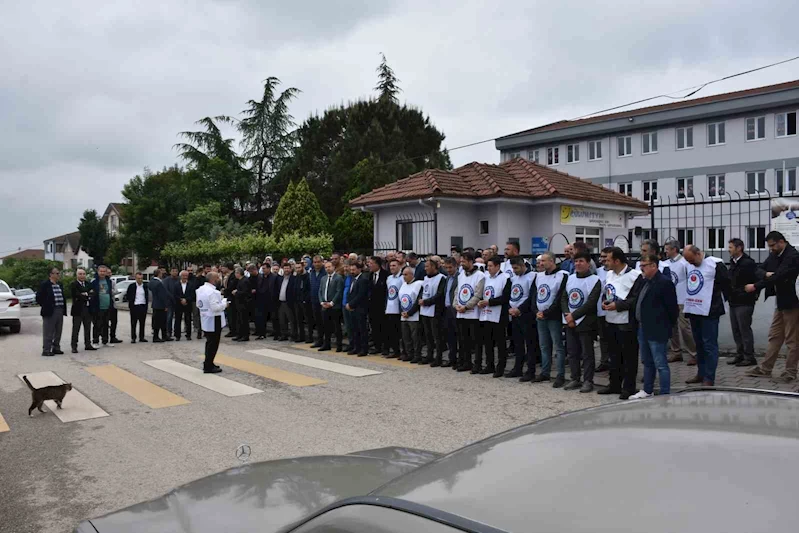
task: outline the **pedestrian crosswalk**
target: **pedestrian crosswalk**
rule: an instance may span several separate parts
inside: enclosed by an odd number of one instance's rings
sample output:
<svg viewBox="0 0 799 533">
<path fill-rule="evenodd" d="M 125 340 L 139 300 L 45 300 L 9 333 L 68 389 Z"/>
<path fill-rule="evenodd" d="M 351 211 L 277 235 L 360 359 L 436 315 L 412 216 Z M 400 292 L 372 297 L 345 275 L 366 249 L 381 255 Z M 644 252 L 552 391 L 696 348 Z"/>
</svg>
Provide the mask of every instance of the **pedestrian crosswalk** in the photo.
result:
<svg viewBox="0 0 799 533">
<path fill-rule="evenodd" d="M 10 430 L 10 429 L 1 413 L 0 415 L 0 433 L 6 432 Z"/>
<path fill-rule="evenodd" d="M 304 366 L 315 368 L 354 377 L 361 377 L 381 374 L 382 372 L 342 364 L 325 360 L 268 349 L 260 349 L 247 352 L 254 354 L 279 360 L 290 362 Z"/>
<path fill-rule="evenodd" d="M 300 344 L 294 344 L 291 348 L 302 350 L 314 353 L 321 356 L 339 357 L 383 365 L 391 366 L 410 369 L 416 369 L 421 367 L 414 364 L 394 358 L 389 360 L 380 355 L 371 355 L 363 357 L 356 355 L 351 355 L 344 352 L 318 352 L 318 350 L 308 345 Z"/>
<path fill-rule="evenodd" d="M 188 404 L 190 402 L 184 398 L 135 375 L 114 365 L 102 365 L 104 366 L 87 367 L 87 371 L 147 406 L 154 409 Z"/>
<path fill-rule="evenodd" d="M 223 366 L 227 366 L 269 379 L 275 381 L 294 386 L 302 387 L 314 385 L 325 384 L 326 381 L 263 365 L 246 360 L 231 357 L 221 354 L 216 355 L 215 362 Z"/>
<path fill-rule="evenodd" d="M 148 365 L 205 388 L 224 395 L 230 397 L 261 393 L 263 391 L 220 376 L 216 374 L 206 374 L 201 369 L 189 366 L 170 359 L 162 359 L 143 362 Z"/>
<path fill-rule="evenodd" d="M 110 415 L 80 392 L 73 383 L 72 389 L 67 394 L 62 403 L 62 409 L 57 409 L 55 402 L 50 400 L 45 401 L 44 405 L 58 417 L 63 422 L 70 422 L 105 417 Z M 26 374 L 24 375 L 35 389 L 53 385 L 59 385 L 66 382 L 51 371 Z M 22 380 L 24 374 L 19 374 L 18 377 Z"/>
</svg>

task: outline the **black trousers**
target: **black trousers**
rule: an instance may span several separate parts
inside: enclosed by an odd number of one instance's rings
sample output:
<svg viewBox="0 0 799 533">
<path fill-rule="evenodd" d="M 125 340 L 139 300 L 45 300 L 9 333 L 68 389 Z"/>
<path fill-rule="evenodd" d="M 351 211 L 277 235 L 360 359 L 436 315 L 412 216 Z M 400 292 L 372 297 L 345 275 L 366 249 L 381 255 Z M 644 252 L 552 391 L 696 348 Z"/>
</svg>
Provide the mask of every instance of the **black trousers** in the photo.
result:
<svg viewBox="0 0 799 533">
<path fill-rule="evenodd" d="M 538 338 L 538 332 L 534 313 L 528 313 L 518 317 L 514 317 L 512 321 L 513 325 L 512 329 L 513 341 L 516 356 L 514 363 L 513 373 L 522 373 L 525 362 L 527 363 L 527 374 L 534 377 L 536 364 L 540 357 L 540 346 Z"/>
<path fill-rule="evenodd" d="M 279 338 L 281 335 L 281 331 L 279 315 L 278 311 L 279 303 L 274 305 L 274 309 L 269 312 L 269 316 L 272 323 L 272 332 L 275 339 Z"/>
<path fill-rule="evenodd" d="M 426 360 L 431 361 L 435 358 L 437 362 L 441 363 L 443 358 L 443 337 L 441 334 L 441 323 L 443 317 L 436 315 L 432 317 L 420 316 L 427 348 Z"/>
<path fill-rule="evenodd" d="M 384 307 L 381 309 L 369 309 L 369 323 L 371 327 L 372 341 L 375 351 L 386 353 L 388 349 L 386 337 L 386 316 Z"/>
<path fill-rule="evenodd" d="M 312 302 L 311 304 L 311 308 L 313 316 L 314 326 L 313 326 L 316 331 L 316 340 L 315 344 L 320 346 L 323 344 L 324 334 L 325 329 L 322 314 L 323 316 L 323 310 L 320 303 Z M 313 338 L 311 336 L 311 341 Z"/>
<path fill-rule="evenodd" d="M 231 305 L 226 312 L 228 320 L 228 326 L 229 332 L 237 336 L 238 334 L 237 311 L 234 305 Z M 202 331 L 200 327 L 200 329 L 198 329 L 198 333 Z"/>
<path fill-rule="evenodd" d="M 173 333 L 178 340 L 181 336 L 181 322 L 184 322 L 185 326 L 186 339 L 191 339 L 192 305 L 189 301 L 185 306 L 179 304 L 174 307 L 174 316 Z"/>
<path fill-rule="evenodd" d="M 335 333 L 336 339 L 336 347 L 341 348 L 343 344 L 342 328 L 341 324 L 342 314 L 342 309 L 329 308 L 331 309 L 322 309 L 322 313 L 324 329 L 323 341 L 322 346 L 326 348 L 330 348 L 333 334 Z"/>
<path fill-rule="evenodd" d="M 458 357 L 458 330 L 456 314 L 457 315 L 454 307 L 446 307 L 444 315 L 444 333 L 448 350 L 448 359 L 451 365 L 456 365 Z"/>
<path fill-rule="evenodd" d="M 153 309 L 153 315 L 152 319 L 153 325 L 153 338 L 158 339 L 160 334 L 160 338 L 165 340 L 167 337 L 167 309 Z"/>
<path fill-rule="evenodd" d="M 214 332 L 204 332 L 206 337 L 205 351 L 204 370 L 211 370 L 214 366 L 214 361 L 219 345 L 222 328 L 221 323 L 221 316 L 216 316 L 214 319 Z"/>
<path fill-rule="evenodd" d="M 108 309 L 109 313 L 110 333 L 110 339 L 117 339 L 116 330 L 117 332 L 118 315 L 117 310 L 114 306 Z"/>
<path fill-rule="evenodd" d="M 569 360 L 571 379 L 573 381 L 593 382 L 595 369 L 595 358 L 593 342 L 597 334 L 593 331 L 585 332 L 578 332 L 573 328 L 565 327 L 566 339 L 566 349 Z"/>
<path fill-rule="evenodd" d="M 249 306 L 240 304 L 236 308 L 237 317 L 236 319 L 238 331 L 238 338 L 249 339 L 250 334 L 249 315 L 250 313 Z"/>
<path fill-rule="evenodd" d="M 95 344 L 99 343 L 101 336 L 103 344 L 108 344 L 109 324 L 109 309 L 105 310 L 98 310 L 93 315 L 93 341 Z"/>
<path fill-rule="evenodd" d="M 306 335 L 306 328 L 307 330 L 307 338 L 311 340 L 313 339 L 313 334 L 314 320 L 310 302 L 301 302 L 295 304 L 295 318 L 297 325 L 296 329 L 297 335 L 297 340 L 300 342 L 304 342 Z"/>
<path fill-rule="evenodd" d="M 350 351 L 353 351 L 359 354 L 368 354 L 368 333 L 367 312 L 365 308 L 357 308 L 352 312 L 353 326 L 353 333 L 350 345 Z"/>
<path fill-rule="evenodd" d="M 87 347 L 91 345 L 91 339 L 92 317 L 88 310 L 84 307 L 81 315 L 75 316 L 72 317 L 72 327 L 71 346 L 73 349 L 77 349 L 80 330 L 81 326 L 83 326 L 84 332 L 84 347 Z"/>
<path fill-rule="evenodd" d="M 616 391 L 624 391 L 634 395 L 637 387 L 636 381 L 638 366 L 639 347 L 636 332 L 632 330 L 621 329 L 619 325 L 607 323 L 606 333 L 609 346 L 610 388 Z"/>
<path fill-rule="evenodd" d="M 474 350 L 479 321 L 475 319 L 457 319 L 459 352 L 458 361 L 458 366 L 461 368 L 472 369 L 472 354 Z"/>
<path fill-rule="evenodd" d="M 400 348 L 401 338 L 401 318 L 400 314 L 387 314 L 385 318 L 385 350 L 383 351 L 393 350 L 394 355 L 399 356 L 401 352 Z"/>
<path fill-rule="evenodd" d="M 138 326 L 139 338 L 144 338 L 144 333 L 147 310 L 147 304 L 143 305 L 134 305 L 130 307 L 131 333 L 131 337 L 134 342 L 137 338 L 136 333 L 137 324 Z"/>
<path fill-rule="evenodd" d="M 496 323 L 488 321 L 480 322 L 482 351 L 485 350 L 486 368 L 503 374 L 507 361 L 507 343 L 506 338 L 507 326 L 507 322 L 503 321 Z M 497 362 L 495 366 L 494 351 L 496 347 L 497 353 Z M 476 360 L 475 365 L 479 367 L 481 363 Z M 478 355 L 481 351 L 478 346 Z"/>
</svg>

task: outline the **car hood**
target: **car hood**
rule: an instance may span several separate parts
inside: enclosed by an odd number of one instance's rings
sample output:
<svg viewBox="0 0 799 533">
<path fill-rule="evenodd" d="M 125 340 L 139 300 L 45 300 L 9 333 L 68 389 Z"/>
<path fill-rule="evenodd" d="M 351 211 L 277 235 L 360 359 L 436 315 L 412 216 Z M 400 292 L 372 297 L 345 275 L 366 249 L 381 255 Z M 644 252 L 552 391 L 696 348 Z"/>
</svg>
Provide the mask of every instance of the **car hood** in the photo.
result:
<svg viewBox="0 0 799 533">
<path fill-rule="evenodd" d="M 137 504 L 102 517 L 85 521 L 78 525 L 75 533 L 120 533 L 150 531 L 162 533 L 251 532 L 268 533 L 283 530 L 314 512 L 342 499 L 366 494 L 391 480 L 439 457 L 437 453 L 405 448 L 382 448 L 363 451 L 343 456 L 318 456 L 263 462 L 230 469 L 186 484 L 157 499 Z"/>
</svg>

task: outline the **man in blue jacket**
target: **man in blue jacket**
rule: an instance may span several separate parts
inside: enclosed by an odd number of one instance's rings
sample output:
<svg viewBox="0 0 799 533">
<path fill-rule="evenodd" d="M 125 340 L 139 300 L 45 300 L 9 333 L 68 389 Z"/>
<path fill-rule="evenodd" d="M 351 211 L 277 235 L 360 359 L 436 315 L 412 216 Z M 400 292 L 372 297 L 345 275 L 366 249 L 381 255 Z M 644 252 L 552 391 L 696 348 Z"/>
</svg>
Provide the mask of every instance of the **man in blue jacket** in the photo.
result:
<svg viewBox="0 0 799 533">
<path fill-rule="evenodd" d="M 635 305 L 635 315 L 638 326 L 638 336 L 641 358 L 644 368 L 644 388 L 629 399 L 642 399 L 653 396 L 655 375 L 657 371 L 660 383 L 660 394 L 670 394 L 670 371 L 667 358 L 667 348 L 671 333 L 679 314 L 675 287 L 671 279 L 659 271 L 659 262 L 657 256 L 650 254 L 641 256 L 640 267 L 644 282 Z"/>
</svg>

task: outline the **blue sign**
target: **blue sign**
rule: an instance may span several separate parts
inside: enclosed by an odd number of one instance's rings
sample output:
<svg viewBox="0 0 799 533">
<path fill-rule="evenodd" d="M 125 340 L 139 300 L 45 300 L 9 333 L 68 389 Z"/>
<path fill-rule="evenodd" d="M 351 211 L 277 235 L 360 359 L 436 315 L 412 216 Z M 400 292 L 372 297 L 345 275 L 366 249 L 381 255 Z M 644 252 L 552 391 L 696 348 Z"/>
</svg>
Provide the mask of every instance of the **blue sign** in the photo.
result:
<svg viewBox="0 0 799 533">
<path fill-rule="evenodd" d="M 548 245 L 547 238 L 543 237 L 532 237 L 532 254 L 540 254 L 548 251 Z"/>
</svg>

